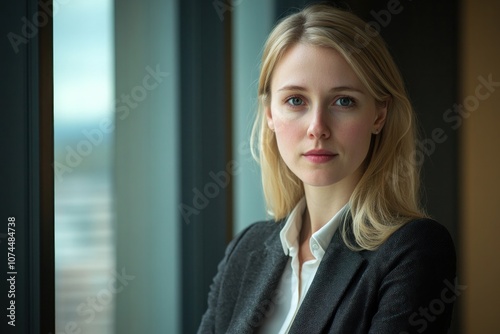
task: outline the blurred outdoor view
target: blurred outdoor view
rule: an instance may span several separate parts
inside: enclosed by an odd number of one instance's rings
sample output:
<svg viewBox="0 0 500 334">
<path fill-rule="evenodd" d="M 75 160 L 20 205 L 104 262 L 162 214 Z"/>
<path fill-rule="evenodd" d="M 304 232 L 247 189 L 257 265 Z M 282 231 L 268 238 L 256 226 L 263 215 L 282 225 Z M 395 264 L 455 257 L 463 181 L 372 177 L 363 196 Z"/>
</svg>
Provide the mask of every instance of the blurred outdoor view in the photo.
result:
<svg viewBox="0 0 500 334">
<path fill-rule="evenodd" d="M 111 169 L 112 154 L 114 89 L 113 56 L 113 3 L 109 0 L 77 0 L 59 4 L 54 10 L 54 74 L 55 180 L 56 333 L 90 333 L 97 334 L 114 332 L 113 316 L 114 304 L 113 286 L 115 262 L 113 216 L 112 212 Z"/>
</svg>

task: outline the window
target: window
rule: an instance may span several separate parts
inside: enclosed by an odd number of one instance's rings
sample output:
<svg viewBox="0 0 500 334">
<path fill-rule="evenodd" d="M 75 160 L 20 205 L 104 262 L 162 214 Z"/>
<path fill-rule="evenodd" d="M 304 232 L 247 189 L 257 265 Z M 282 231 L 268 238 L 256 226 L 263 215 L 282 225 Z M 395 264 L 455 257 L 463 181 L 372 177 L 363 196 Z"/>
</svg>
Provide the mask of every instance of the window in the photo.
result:
<svg viewBox="0 0 500 334">
<path fill-rule="evenodd" d="M 64 333 L 75 327 L 85 333 L 113 333 L 113 319 L 114 297 L 107 286 L 113 278 L 115 259 L 111 180 L 113 109 L 114 84 L 113 67 L 113 17 L 111 0 L 70 1 L 60 5 L 54 16 L 54 121 L 55 195 L 55 250 L 56 316 L 56 331 Z"/>
</svg>

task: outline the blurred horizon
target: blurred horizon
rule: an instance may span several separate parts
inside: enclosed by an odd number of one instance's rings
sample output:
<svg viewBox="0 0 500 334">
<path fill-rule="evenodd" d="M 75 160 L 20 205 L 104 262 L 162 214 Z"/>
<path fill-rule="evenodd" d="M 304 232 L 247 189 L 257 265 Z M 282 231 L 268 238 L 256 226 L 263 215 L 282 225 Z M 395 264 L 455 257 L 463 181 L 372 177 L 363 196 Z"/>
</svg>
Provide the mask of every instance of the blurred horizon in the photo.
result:
<svg viewBox="0 0 500 334">
<path fill-rule="evenodd" d="M 114 333 L 114 296 L 105 290 L 113 279 L 115 260 L 112 183 L 112 156 L 114 121 L 114 77 L 113 0 L 91 0 L 87 1 L 76 1 L 60 4 L 54 15 L 54 114 L 55 238 L 56 331 L 63 334 L 70 328 L 75 332 L 105 334 Z"/>
</svg>

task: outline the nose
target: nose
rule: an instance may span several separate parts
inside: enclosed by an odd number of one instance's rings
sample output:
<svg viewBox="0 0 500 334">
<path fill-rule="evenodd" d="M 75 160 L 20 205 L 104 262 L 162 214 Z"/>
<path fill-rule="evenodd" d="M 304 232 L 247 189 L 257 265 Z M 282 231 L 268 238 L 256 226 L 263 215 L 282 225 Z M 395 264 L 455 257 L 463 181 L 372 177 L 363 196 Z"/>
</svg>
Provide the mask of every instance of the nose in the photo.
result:
<svg viewBox="0 0 500 334">
<path fill-rule="evenodd" d="M 312 139 L 326 139 L 330 137 L 330 130 L 329 125 L 327 121 L 327 114 L 326 110 L 322 110 L 322 108 L 318 107 L 312 110 L 311 118 L 307 132 L 308 137 Z"/>
</svg>

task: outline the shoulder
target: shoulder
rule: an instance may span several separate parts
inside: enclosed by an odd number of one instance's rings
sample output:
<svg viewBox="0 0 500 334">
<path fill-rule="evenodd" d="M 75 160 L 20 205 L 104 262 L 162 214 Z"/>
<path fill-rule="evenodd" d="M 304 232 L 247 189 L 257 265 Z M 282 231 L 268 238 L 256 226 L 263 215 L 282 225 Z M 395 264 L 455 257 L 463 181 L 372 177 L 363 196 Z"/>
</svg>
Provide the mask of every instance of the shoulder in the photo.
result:
<svg viewBox="0 0 500 334">
<path fill-rule="evenodd" d="M 428 249 L 434 251 L 438 250 L 449 251 L 454 250 L 454 244 L 449 232 L 444 226 L 434 220 L 426 218 L 423 218 L 410 221 L 399 228 L 382 244 L 381 248 L 416 248 L 424 250 Z"/>
<path fill-rule="evenodd" d="M 236 238 L 245 235 L 245 239 L 252 236 L 259 236 L 272 234 L 279 233 L 284 225 L 284 221 L 267 220 L 255 222 L 248 226 L 244 230 L 237 234 Z"/>
<path fill-rule="evenodd" d="M 283 221 L 268 220 L 264 221 L 260 221 L 253 223 L 238 233 L 236 235 L 227 247 L 228 256 L 235 251 L 245 251 L 254 250 L 273 242 L 279 241 L 279 234 L 284 225 Z"/>
<path fill-rule="evenodd" d="M 402 226 L 391 235 L 376 251 L 365 253 L 367 257 L 381 262 L 390 267 L 397 264 L 418 264 L 422 269 L 427 268 L 430 270 L 442 270 L 455 271 L 456 261 L 456 256 L 454 243 L 448 230 L 442 225 L 434 220 L 425 218 L 410 221 Z"/>
<path fill-rule="evenodd" d="M 268 239 L 267 237 L 272 236 L 279 235 L 280 232 L 284 225 L 283 221 L 268 220 L 264 221 L 260 221 L 253 223 L 237 234 L 234 239 L 235 239 L 239 242 L 243 241 L 247 242 L 252 241 L 261 242 Z"/>
<path fill-rule="evenodd" d="M 373 314 L 370 332 L 385 333 L 392 332 L 398 328 L 397 332 L 415 332 L 446 333 L 449 326 L 455 297 L 451 297 L 450 287 L 457 283 L 456 276 L 456 261 L 454 244 L 450 235 L 444 226 L 431 219 L 418 219 L 408 222 L 395 231 L 379 248 L 373 251 L 365 251 L 359 252 L 366 262 L 360 285 L 364 288 L 364 294 L 370 297 L 376 306 L 377 312 Z"/>
</svg>

